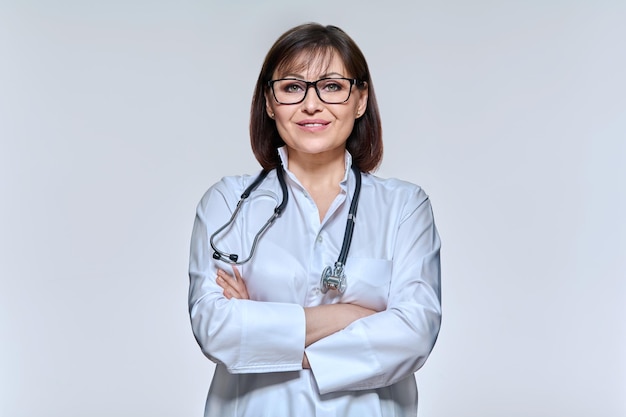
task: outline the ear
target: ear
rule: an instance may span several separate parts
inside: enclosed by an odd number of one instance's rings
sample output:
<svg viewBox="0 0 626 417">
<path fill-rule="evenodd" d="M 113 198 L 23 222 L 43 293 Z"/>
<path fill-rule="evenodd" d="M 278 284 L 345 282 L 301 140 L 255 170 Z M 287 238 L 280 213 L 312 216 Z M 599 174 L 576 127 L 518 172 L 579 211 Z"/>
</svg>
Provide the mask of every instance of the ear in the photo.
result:
<svg viewBox="0 0 626 417">
<path fill-rule="evenodd" d="M 357 102 L 356 113 L 356 118 L 360 118 L 365 112 L 367 108 L 368 96 L 368 87 L 367 83 L 365 83 L 365 87 L 362 89 L 358 90 L 359 94 L 359 97 Z"/>
<path fill-rule="evenodd" d="M 273 119 L 274 119 L 275 114 L 273 109 L 272 106 L 272 99 L 273 98 L 269 97 L 267 92 L 266 91 L 264 95 L 265 99 L 265 105 L 266 111 L 269 117 Z"/>
</svg>

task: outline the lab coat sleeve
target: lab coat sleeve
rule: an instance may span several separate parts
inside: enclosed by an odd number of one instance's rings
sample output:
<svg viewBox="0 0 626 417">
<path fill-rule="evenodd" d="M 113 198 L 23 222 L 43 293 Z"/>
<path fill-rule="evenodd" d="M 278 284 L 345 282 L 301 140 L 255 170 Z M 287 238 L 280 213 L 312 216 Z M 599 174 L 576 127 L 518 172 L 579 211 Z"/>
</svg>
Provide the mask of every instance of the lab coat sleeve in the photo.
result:
<svg viewBox="0 0 626 417">
<path fill-rule="evenodd" d="M 338 391 L 372 389 L 388 386 L 411 375 L 422 366 L 433 348 L 439 331 L 441 318 L 440 271 L 440 240 L 435 226 L 430 203 L 424 192 L 419 189 L 409 199 L 400 218 L 393 253 L 393 265 L 388 302 L 386 310 L 356 321 L 346 328 L 311 345 L 305 351 L 321 394 Z"/>
<path fill-rule="evenodd" d="M 204 354 L 214 362 L 224 364 L 231 373 L 283 372 L 301 369 L 305 339 L 305 321 L 303 308 L 296 304 L 265 302 L 260 302 L 249 300 L 225 299 L 222 290 L 215 282 L 218 267 L 230 271 L 230 265 L 213 260 L 209 239 L 210 235 L 229 219 L 239 196 L 232 189 L 240 189 L 240 184 L 229 184 L 227 178 L 207 191 L 198 206 L 192 233 L 189 269 L 190 286 L 189 291 L 189 309 L 193 333 Z"/>
</svg>

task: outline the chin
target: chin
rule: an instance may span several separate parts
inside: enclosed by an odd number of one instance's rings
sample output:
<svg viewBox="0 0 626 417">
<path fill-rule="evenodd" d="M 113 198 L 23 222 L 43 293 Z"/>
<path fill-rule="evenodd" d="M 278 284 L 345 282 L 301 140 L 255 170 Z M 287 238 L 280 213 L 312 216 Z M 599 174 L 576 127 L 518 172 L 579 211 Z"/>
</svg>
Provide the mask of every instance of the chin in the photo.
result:
<svg viewBox="0 0 626 417">
<path fill-rule="evenodd" d="M 345 150 L 345 144 L 341 144 L 340 146 L 332 146 L 320 144 L 321 145 L 315 146 L 316 145 L 310 146 L 299 146 L 294 148 L 295 151 L 301 153 L 314 155 L 319 154 L 338 152 L 343 154 Z"/>
</svg>

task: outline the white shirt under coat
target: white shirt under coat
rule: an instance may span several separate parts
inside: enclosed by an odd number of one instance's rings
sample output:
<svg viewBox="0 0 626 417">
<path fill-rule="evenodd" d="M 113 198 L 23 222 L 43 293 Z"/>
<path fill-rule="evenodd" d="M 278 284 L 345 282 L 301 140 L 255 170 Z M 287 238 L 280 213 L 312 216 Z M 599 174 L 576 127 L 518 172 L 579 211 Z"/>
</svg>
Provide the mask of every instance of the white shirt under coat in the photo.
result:
<svg viewBox="0 0 626 417">
<path fill-rule="evenodd" d="M 286 149 L 278 149 L 285 167 L 289 201 L 284 212 L 261 238 L 253 259 L 240 267 L 251 300 L 226 299 L 216 282 L 217 268 L 232 272 L 229 264 L 213 259 L 208 237 L 229 219 L 243 191 L 257 176 L 236 176 L 224 178 L 209 189 L 199 203 L 191 240 L 189 306 L 193 332 L 204 354 L 217 364 L 204 412 L 207 417 L 312 416 L 363 417 L 416 416 L 417 392 L 414 374 L 423 364 L 434 345 L 440 326 L 440 243 L 428 197 L 420 187 L 397 179 L 382 179 L 364 173 L 353 238 L 346 264 L 347 288 L 343 296 L 330 289 L 325 295 L 320 290 L 320 276 L 325 267 L 334 265 L 341 249 L 348 212 L 355 185 L 350 153 L 346 152 L 346 173 L 339 192 L 321 223 L 315 202 L 288 168 Z M 274 169 L 243 206 L 232 229 L 215 243 L 221 251 L 247 256 L 255 235 L 282 199 L 281 189 Z M 311 369 L 302 369 L 305 340 L 305 319 L 303 307 L 331 303 L 353 303 L 379 311 L 307 347 L 306 352 Z"/>
</svg>

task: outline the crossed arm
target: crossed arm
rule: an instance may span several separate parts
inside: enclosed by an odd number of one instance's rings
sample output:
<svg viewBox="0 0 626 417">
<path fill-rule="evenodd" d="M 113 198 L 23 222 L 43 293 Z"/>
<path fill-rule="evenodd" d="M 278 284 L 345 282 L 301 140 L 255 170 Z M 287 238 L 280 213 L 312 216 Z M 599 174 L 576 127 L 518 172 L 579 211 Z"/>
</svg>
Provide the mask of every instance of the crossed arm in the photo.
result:
<svg viewBox="0 0 626 417">
<path fill-rule="evenodd" d="M 330 304 L 304 308 L 306 328 L 305 348 L 323 338 L 343 329 L 354 321 L 376 313 L 376 311 L 353 304 Z M 218 269 L 216 281 L 219 286 L 224 290 L 224 296 L 228 299 L 250 299 L 244 280 L 236 266 L 233 266 L 233 273 L 232 275 L 221 269 Z M 303 356 L 303 368 L 310 368 L 306 354 Z"/>
</svg>

